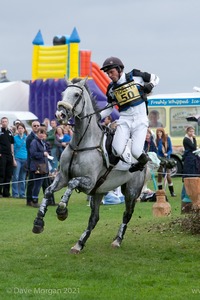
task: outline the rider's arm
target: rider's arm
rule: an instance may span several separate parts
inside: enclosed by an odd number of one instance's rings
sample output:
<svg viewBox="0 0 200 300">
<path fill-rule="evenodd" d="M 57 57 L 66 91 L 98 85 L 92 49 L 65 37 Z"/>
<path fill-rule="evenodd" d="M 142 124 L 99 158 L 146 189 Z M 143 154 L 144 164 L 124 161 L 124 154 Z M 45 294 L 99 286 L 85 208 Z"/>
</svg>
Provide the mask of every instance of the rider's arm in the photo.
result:
<svg viewBox="0 0 200 300">
<path fill-rule="evenodd" d="M 154 74 L 150 74 L 150 81 L 148 83 L 144 84 L 144 92 L 148 94 L 152 91 L 152 90 L 159 82 L 159 77 Z"/>
<path fill-rule="evenodd" d="M 110 103 L 109 105 L 108 103 L 104 110 L 100 112 L 101 118 L 101 120 L 108 116 L 112 113 L 113 107 L 110 107 Z M 106 108 L 107 107 L 109 108 Z"/>
<path fill-rule="evenodd" d="M 142 78 L 144 82 L 144 92 L 148 94 L 152 91 L 152 90 L 159 82 L 159 77 L 157 75 L 148 73 L 147 72 L 143 72 L 139 70 L 135 69 L 132 70 L 132 75 L 134 76 L 138 76 Z"/>
<path fill-rule="evenodd" d="M 159 77 L 157 75 L 153 74 L 151 74 L 150 81 L 150 83 L 152 83 L 154 87 L 159 83 Z"/>
</svg>

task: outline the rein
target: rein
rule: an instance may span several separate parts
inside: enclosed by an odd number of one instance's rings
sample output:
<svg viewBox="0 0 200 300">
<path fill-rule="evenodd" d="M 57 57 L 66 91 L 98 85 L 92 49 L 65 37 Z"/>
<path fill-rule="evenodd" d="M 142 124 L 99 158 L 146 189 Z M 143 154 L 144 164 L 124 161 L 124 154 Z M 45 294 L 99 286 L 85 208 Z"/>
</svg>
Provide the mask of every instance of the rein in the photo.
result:
<svg viewBox="0 0 200 300">
<path fill-rule="evenodd" d="M 105 107 L 94 112 L 90 114 L 88 114 L 80 118 L 81 119 L 87 118 L 93 115 L 101 112 L 111 107 L 113 108 L 116 104 L 112 104 L 108 105 Z"/>
<path fill-rule="evenodd" d="M 70 162 L 69 167 L 69 171 L 71 167 L 71 166 L 74 156 L 77 152 L 80 152 L 89 150 L 93 150 L 97 149 L 101 150 L 100 145 L 91 147 L 79 148 L 78 148 L 86 133 L 89 127 L 92 117 L 93 116 L 91 116 L 88 122 L 87 127 L 86 127 L 84 132 L 79 141 L 77 144 L 78 145 L 74 148 L 71 144 L 71 143 L 68 144 L 69 146 L 73 151 L 73 152 Z"/>
</svg>

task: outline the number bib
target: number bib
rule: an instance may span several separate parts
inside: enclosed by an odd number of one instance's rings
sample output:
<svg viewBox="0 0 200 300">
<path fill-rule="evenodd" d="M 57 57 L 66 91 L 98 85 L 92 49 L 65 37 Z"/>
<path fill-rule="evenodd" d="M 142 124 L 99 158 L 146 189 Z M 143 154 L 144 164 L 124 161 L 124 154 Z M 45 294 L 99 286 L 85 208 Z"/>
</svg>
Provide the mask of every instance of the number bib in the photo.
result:
<svg viewBox="0 0 200 300">
<path fill-rule="evenodd" d="M 114 89 L 113 90 L 115 96 L 119 104 L 122 105 L 126 104 L 129 102 L 134 101 L 139 98 L 141 97 L 136 84 L 133 82 L 127 82 L 123 84 Z"/>
</svg>

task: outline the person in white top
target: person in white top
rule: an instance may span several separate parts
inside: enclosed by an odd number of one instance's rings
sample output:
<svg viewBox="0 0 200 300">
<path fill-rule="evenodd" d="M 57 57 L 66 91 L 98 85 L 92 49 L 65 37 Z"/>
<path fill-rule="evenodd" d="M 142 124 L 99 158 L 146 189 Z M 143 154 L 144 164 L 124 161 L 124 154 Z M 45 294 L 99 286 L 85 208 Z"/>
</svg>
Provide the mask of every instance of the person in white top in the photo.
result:
<svg viewBox="0 0 200 300">
<path fill-rule="evenodd" d="M 116 57 L 110 57 L 105 60 L 101 69 L 106 72 L 111 81 L 111 82 L 108 86 L 106 95 L 108 103 L 106 109 L 101 112 L 101 117 L 102 119 L 111 114 L 114 105 L 118 105 L 120 117 L 117 121 L 117 126 L 112 145 L 114 155 L 120 157 L 124 151 L 129 139 L 131 139 L 131 152 L 133 156 L 138 162 L 131 165 L 129 171 L 134 172 L 139 170 L 142 171 L 145 165 L 149 160 L 147 155 L 143 151 L 144 143 L 146 136 L 148 125 L 148 121 L 147 96 L 158 83 L 160 79 L 155 75 L 135 69 L 128 73 L 124 73 L 124 65 L 120 59 Z"/>
</svg>

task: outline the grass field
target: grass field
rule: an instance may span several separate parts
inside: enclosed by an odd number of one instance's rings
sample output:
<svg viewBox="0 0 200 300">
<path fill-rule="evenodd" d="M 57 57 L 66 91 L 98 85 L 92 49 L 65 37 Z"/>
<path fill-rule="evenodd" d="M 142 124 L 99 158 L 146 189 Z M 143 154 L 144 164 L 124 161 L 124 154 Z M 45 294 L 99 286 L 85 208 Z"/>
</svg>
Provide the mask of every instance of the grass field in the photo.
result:
<svg viewBox="0 0 200 300">
<path fill-rule="evenodd" d="M 177 226 L 169 227 L 169 223 L 180 216 L 180 193 L 182 185 L 180 178 L 173 178 L 177 198 L 168 197 L 172 208 L 172 213 L 170 217 L 154 218 L 152 212 L 152 203 L 137 203 L 134 215 L 129 225 L 124 239 L 121 248 L 115 250 L 111 246 L 112 239 L 116 234 L 121 221 L 124 208 L 124 204 L 114 205 L 101 205 L 100 220 L 90 237 L 83 251 L 78 255 L 73 255 L 69 253 L 70 248 L 74 245 L 87 225 L 90 209 L 87 205 L 86 196 L 82 194 L 73 193 L 69 205 L 69 215 L 67 220 L 61 222 L 56 218 L 55 207 L 49 207 L 45 220 L 45 231 L 39 235 L 34 235 L 31 230 L 38 209 L 26 207 L 24 200 L 8 199 L 0 199 L 0 208 L 1 212 L 0 225 L 1 256 L 0 263 L 0 299 L 79 299 L 84 300 L 113 299 L 117 300 L 142 299 L 172 299 L 176 300 L 189 299 L 200 299 L 199 236 L 193 235 L 184 232 Z M 58 202 L 63 191 L 56 193 L 56 201 Z"/>
</svg>

